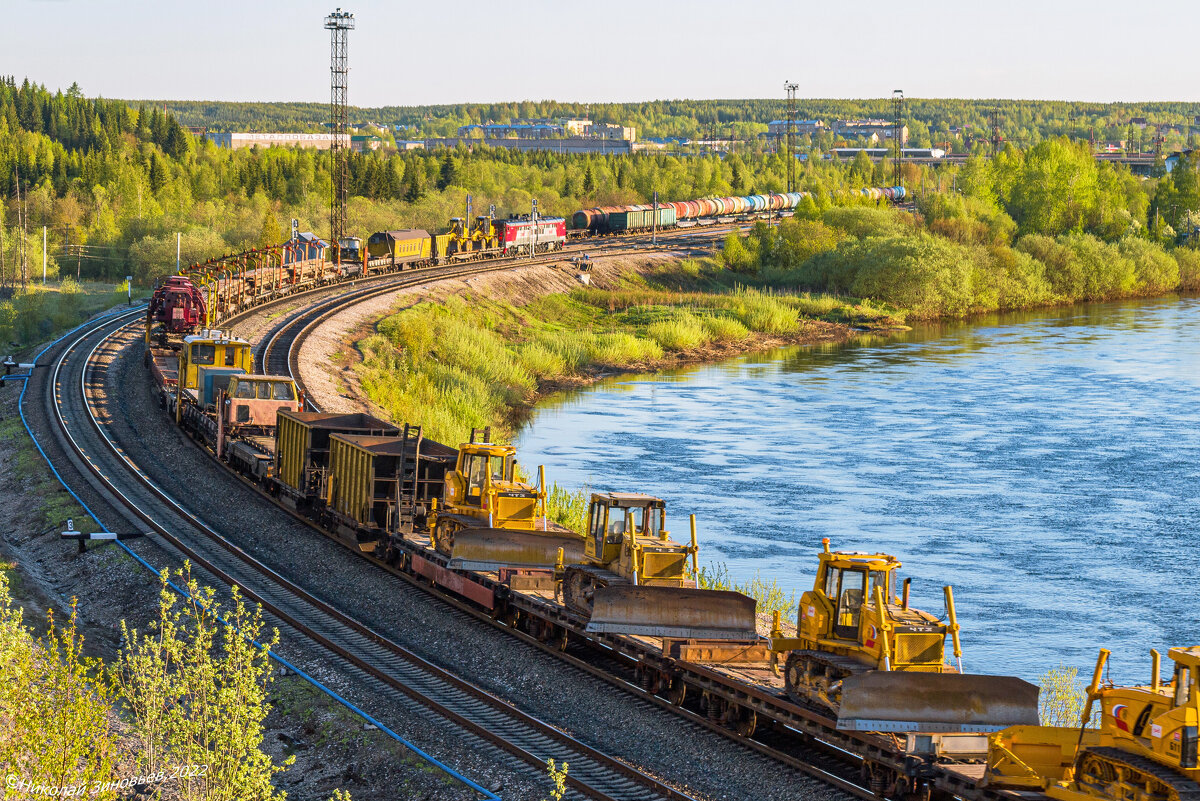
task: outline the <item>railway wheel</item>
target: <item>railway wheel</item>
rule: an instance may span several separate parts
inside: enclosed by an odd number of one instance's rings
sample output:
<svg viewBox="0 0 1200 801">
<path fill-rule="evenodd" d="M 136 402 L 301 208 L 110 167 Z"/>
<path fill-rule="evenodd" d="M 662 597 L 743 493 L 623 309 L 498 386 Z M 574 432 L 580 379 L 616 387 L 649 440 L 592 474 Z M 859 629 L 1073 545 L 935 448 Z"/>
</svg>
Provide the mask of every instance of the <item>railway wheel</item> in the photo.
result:
<svg viewBox="0 0 1200 801">
<path fill-rule="evenodd" d="M 675 677 L 670 682 L 664 694 L 667 700 L 671 703 L 677 706 L 682 706 L 687 696 L 687 686 L 681 677 Z"/>
<path fill-rule="evenodd" d="M 751 737 L 756 729 L 757 721 L 757 715 L 755 711 L 742 706 L 734 706 L 726 716 L 733 718 L 729 726 L 739 735 L 743 737 Z"/>
</svg>

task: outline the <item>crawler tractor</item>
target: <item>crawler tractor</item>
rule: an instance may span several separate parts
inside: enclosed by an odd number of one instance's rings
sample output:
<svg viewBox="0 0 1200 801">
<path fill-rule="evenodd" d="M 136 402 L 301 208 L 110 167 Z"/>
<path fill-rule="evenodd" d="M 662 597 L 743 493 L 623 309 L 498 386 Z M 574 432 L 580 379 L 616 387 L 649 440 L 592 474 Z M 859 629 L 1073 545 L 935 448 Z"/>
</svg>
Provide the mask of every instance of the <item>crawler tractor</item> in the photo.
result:
<svg viewBox="0 0 1200 801">
<path fill-rule="evenodd" d="M 454 469 L 445 474 L 444 504 L 434 508 L 429 516 L 430 535 L 437 550 L 451 557 L 450 566 L 457 569 L 490 570 L 513 562 L 552 570 L 561 549 L 569 558 L 582 556 L 582 540 L 577 534 L 546 520 L 544 473 L 539 467 L 539 484 L 535 486 L 516 480 L 515 450 L 512 446 L 489 443 L 490 429 L 484 429 L 482 441 L 476 442 L 477 431 L 473 430 L 470 442 L 460 445 Z"/>
<path fill-rule="evenodd" d="M 985 732 L 1017 724 L 1037 723 L 1037 688 L 1017 678 L 961 674 L 961 646 L 951 587 L 944 588 L 949 624 L 909 606 L 909 581 L 904 582 L 902 598 L 892 596 L 894 573 L 902 564 L 891 555 L 833 552 L 825 538 L 813 589 L 802 596 L 799 606 L 796 637 L 784 637 L 776 624 L 768 645 L 777 658 L 785 653 L 785 691 L 794 699 L 838 714 L 837 728 L 852 730 L 911 732 Z M 944 654 L 946 634 L 952 635 L 957 666 L 946 664 Z"/>
<path fill-rule="evenodd" d="M 1110 651 L 1101 649 L 1081 719 L 1084 726 L 1090 723 L 1096 702 L 1100 703 L 1099 728 L 1095 743 L 1079 746 L 1072 769 L 1063 775 L 1065 780 L 1051 784 L 1046 794 L 1061 801 L 1090 801 L 1095 798 L 1116 801 L 1200 801 L 1200 646 L 1171 649 L 1167 654 L 1175 664 L 1170 682 L 1161 682 L 1159 652 L 1152 651 L 1151 683 L 1147 686 L 1119 687 L 1101 685 L 1101 677 Z"/>
<path fill-rule="evenodd" d="M 698 550 L 693 516 L 690 546 L 672 541 L 665 527 L 665 502 L 652 496 L 629 493 L 592 494 L 583 553 L 580 563 L 565 565 L 562 582 L 563 601 L 574 610 L 589 617 L 587 631 L 695 639 L 756 640 L 755 600 L 734 592 L 697 589 L 687 577 L 687 563 L 690 556 L 694 574 Z"/>
</svg>

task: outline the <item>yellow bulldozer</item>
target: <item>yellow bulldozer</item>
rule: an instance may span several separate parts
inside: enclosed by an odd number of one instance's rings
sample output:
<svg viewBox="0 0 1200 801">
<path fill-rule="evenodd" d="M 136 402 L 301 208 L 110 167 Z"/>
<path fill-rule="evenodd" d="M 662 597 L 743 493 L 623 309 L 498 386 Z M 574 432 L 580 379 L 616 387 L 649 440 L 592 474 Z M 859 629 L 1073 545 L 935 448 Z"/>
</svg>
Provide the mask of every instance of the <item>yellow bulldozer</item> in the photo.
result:
<svg viewBox="0 0 1200 801">
<path fill-rule="evenodd" d="M 582 559 L 562 567 L 562 597 L 568 607 L 588 617 L 587 631 L 602 633 L 615 633 L 702 640 L 757 640 L 755 600 L 737 592 L 697 589 L 687 575 L 689 557 L 695 574 L 698 549 L 694 515 L 691 519 L 691 541 L 687 545 L 672 541 L 666 527 L 664 500 L 649 495 L 611 492 L 591 495 Z"/>
<path fill-rule="evenodd" d="M 444 501 L 440 506 L 435 503 L 427 521 L 434 548 L 451 558 L 450 567 L 457 569 L 490 570 L 511 564 L 551 570 L 558 564 L 560 551 L 568 558 L 582 558 L 582 537 L 563 527 L 547 521 L 544 471 L 539 467 L 539 484 L 535 486 L 518 480 L 514 447 L 490 442 L 490 429 L 484 429 L 481 441 L 476 441 L 478 430 L 472 430 L 470 441 L 459 446 L 455 467 L 444 476 Z"/>
<path fill-rule="evenodd" d="M 959 630 L 951 587 L 944 588 L 949 623 L 909 606 L 910 582 L 905 580 L 900 598 L 893 595 L 895 575 L 902 563 L 890 555 L 831 551 L 825 538 L 814 585 L 799 601 L 796 637 L 784 637 L 777 620 L 768 643 L 776 659 L 785 655 L 785 690 L 792 699 L 836 713 L 838 729 L 884 732 L 991 732 L 1008 726 L 1037 724 L 1037 687 L 1015 677 L 962 674 Z M 945 662 L 945 639 L 952 636 L 956 666 Z"/>
<path fill-rule="evenodd" d="M 985 780 L 990 786 L 1040 789 L 1058 801 L 1200 801 L 1200 646 L 1170 649 L 1168 655 L 1175 665 L 1169 683 L 1161 680 L 1160 654 L 1153 650 L 1150 685 L 1126 687 L 1102 686 L 1102 676 L 1110 651 L 1101 649 L 1087 694 L 1079 729 L 1056 727 L 1015 727 L 991 735 Z M 1097 701 L 1099 705 L 1098 727 L 1090 727 Z"/>
</svg>

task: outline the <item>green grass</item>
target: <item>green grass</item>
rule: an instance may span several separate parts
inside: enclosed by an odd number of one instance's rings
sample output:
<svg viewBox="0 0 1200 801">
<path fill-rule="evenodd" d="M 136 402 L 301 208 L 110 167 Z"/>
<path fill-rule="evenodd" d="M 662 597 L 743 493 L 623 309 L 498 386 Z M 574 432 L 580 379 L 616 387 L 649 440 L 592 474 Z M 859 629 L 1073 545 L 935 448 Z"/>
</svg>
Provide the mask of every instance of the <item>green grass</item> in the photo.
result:
<svg viewBox="0 0 1200 801">
<path fill-rule="evenodd" d="M 710 346 L 745 342 L 752 337 L 799 335 L 808 320 L 816 318 L 867 325 L 890 319 L 891 311 L 854 300 L 743 286 L 711 260 L 685 262 L 647 276 L 628 276 L 617 289 L 580 288 L 567 294 L 551 294 L 522 305 L 468 295 L 452 297 L 441 303 L 421 302 L 379 321 L 376 333 L 357 343 L 364 359 L 356 368 L 368 397 L 397 421 L 422 424 L 425 435 L 453 445 L 466 440 L 472 427 L 491 426 L 500 438 L 507 436 L 539 393 L 606 370 L 659 368 Z"/>
<path fill-rule="evenodd" d="M 582 534 L 585 530 L 590 497 L 590 490 L 587 486 L 577 491 L 571 491 L 562 487 L 556 483 L 552 483 L 547 492 L 547 515 L 549 519 Z"/>
<path fill-rule="evenodd" d="M 785 592 L 775 579 L 763 579 L 758 573 L 749 581 L 742 583 L 735 582 L 731 577 L 727 566 L 723 563 L 712 563 L 707 566 L 701 566 L 696 577 L 697 585 L 700 589 L 727 590 L 741 593 L 756 600 L 758 613 L 771 613 L 778 611 L 783 618 L 788 618 L 796 612 L 798 602 L 794 593 Z"/>
<path fill-rule="evenodd" d="M 96 313 L 126 302 L 127 298 L 125 285 L 78 283 L 68 277 L 60 283 L 44 285 L 32 282 L 25 290 L 18 290 L 12 298 L 0 300 L 0 347 L 22 349 L 51 339 L 56 335 L 77 325 Z M 145 292 L 134 292 L 134 300 L 144 296 Z"/>
</svg>

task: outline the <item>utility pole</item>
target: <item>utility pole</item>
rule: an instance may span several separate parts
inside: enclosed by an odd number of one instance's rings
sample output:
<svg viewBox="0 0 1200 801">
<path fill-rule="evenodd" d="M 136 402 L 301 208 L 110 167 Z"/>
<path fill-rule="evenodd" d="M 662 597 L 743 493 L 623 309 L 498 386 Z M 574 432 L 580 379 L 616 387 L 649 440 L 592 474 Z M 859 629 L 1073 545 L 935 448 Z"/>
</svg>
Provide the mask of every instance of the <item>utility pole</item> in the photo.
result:
<svg viewBox="0 0 1200 801">
<path fill-rule="evenodd" d="M 181 232 L 177 232 L 177 244 L 176 267 L 176 274 L 179 274 L 180 270 L 181 262 Z"/>
<path fill-rule="evenodd" d="M 658 191 L 653 191 L 652 230 L 652 246 L 656 246 L 657 242 L 657 231 L 658 209 Z"/>
<path fill-rule="evenodd" d="M 902 89 L 893 90 L 892 102 L 894 115 L 893 136 L 896 146 L 894 165 L 894 186 L 902 186 L 902 153 L 904 122 L 904 94 Z"/>
<path fill-rule="evenodd" d="M 537 198 L 532 198 L 531 222 L 532 236 L 530 253 L 531 261 L 536 253 L 537 240 L 538 214 L 538 202 Z"/>
<path fill-rule="evenodd" d="M 787 94 L 786 150 L 787 164 L 787 193 L 793 193 L 796 187 L 795 170 L 796 106 L 795 94 L 799 84 L 785 80 L 784 86 Z"/>
<path fill-rule="evenodd" d="M 331 161 L 330 244 L 334 248 L 336 264 L 341 264 L 341 241 L 346 234 L 347 224 L 348 172 L 348 51 L 348 32 L 356 27 L 353 13 L 342 11 L 340 7 L 325 18 L 324 27 L 331 31 L 331 92 L 330 115 L 332 140 L 330 149 Z"/>
<path fill-rule="evenodd" d="M 47 275 L 47 228 L 44 224 L 43 229 L 43 247 L 42 251 L 43 271 L 43 285 L 46 285 Z"/>
</svg>

